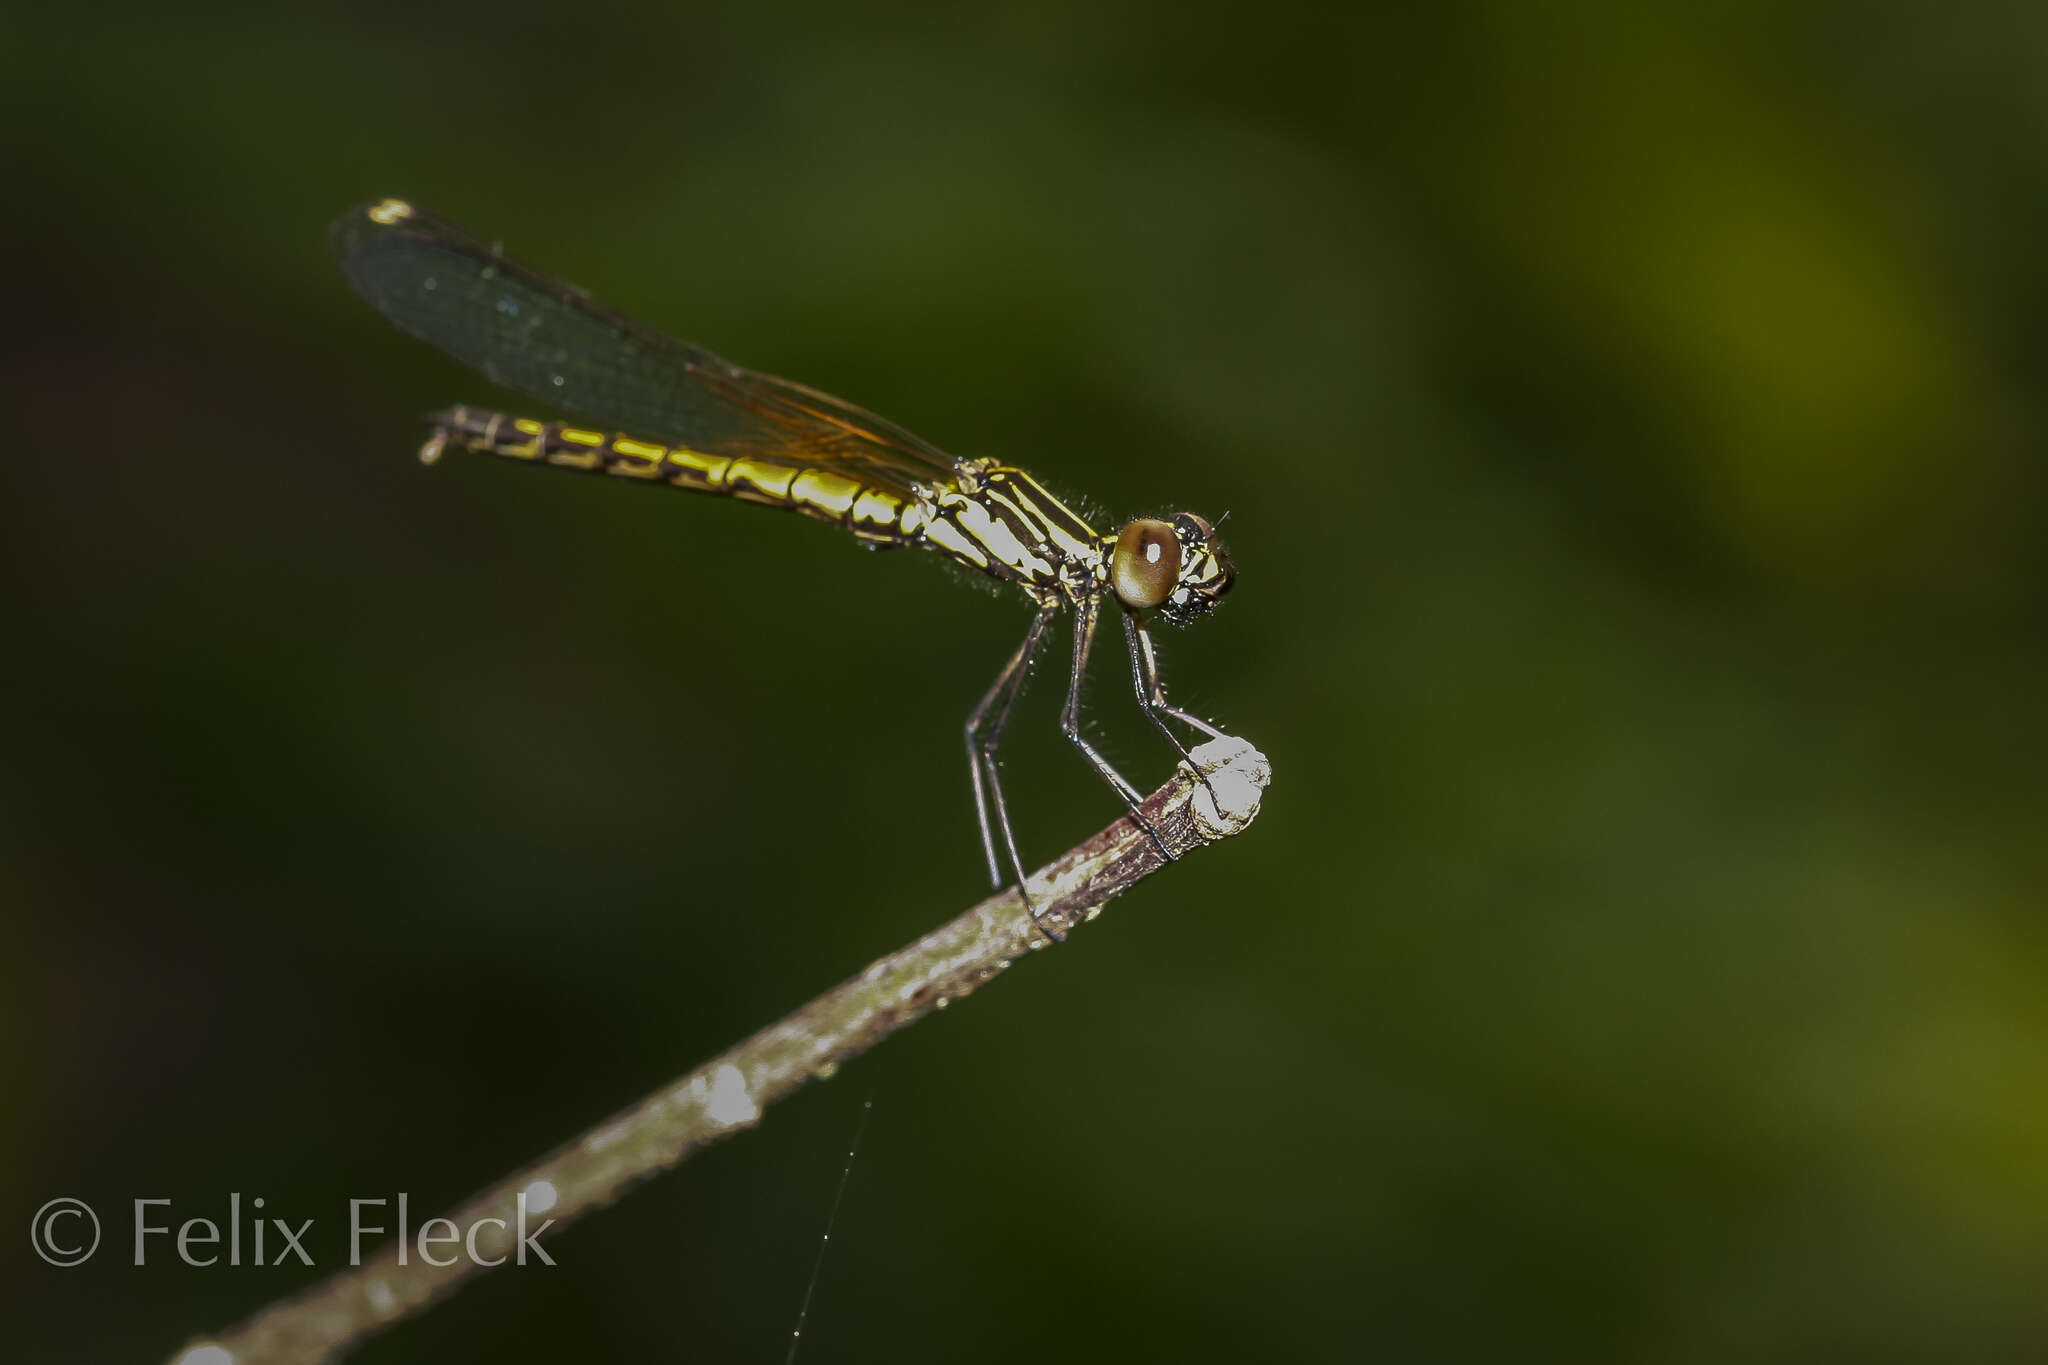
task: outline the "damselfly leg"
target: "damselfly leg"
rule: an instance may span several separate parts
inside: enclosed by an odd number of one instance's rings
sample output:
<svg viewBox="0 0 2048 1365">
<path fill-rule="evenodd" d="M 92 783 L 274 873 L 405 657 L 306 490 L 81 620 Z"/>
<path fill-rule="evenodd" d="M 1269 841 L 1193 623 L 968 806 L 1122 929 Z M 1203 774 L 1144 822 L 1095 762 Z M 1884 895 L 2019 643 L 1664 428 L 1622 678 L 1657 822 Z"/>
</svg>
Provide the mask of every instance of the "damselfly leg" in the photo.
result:
<svg viewBox="0 0 2048 1365">
<path fill-rule="evenodd" d="M 1002 791 L 996 758 L 1004 727 L 1058 606 L 1056 599 L 1042 603 L 1024 639 L 970 715 L 964 730 L 981 836 L 993 887 L 1001 888 L 1003 880 L 995 836 L 998 829 L 1021 895 L 1035 922 L 1039 918 L 1030 897 Z"/>
<path fill-rule="evenodd" d="M 1059 605 L 1057 598 L 1042 602 L 1025 637 L 971 713 L 964 728 L 980 833 L 993 886 L 1002 886 L 1004 855 L 1032 919 L 1055 942 L 1064 937 L 1044 927 L 1030 893 L 1002 788 L 997 755 L 1008 718 Z M 1100 614 L 1098 602 L 1086 600 L 1076 604 L 1074 646 L 1069 683 L 1060 723 L 1064 733 L 1123 802 L 1132 818 L 1169 861 L 1175 858 L 1159 833 L 1142 812 L 1142 796 L 1080 732 L 1080 693 Z M 1206 725 L 1165 705 L 1162 694 L 1158 705 L 1206 730 Z M 1167 739 L 1185 760 L 1186 749 L 1168 732 Z M 1133 659 L 1138 658 L 1136 641 L 1144 639 L 1141 625 L 1133 643 Z M 1151 717 L 1149 696 L 1142 688 L 1139 695 Z M 1153 693 L 1158 690 L 1155 668 L 1150 675 Z"/>
<path fill-rule="evenodd" d="M 1221 802 L 1208 778 L 1176 735 L 1169 730 L 1161 717 L 1170 716 L 1212 738 L 1222 738 L 1222 732 L 1207 722 L 1170 704 L 1165 697 L 1149 632 L 1138 613 L 1126 610 L 1122 618 L 1131 661 L 1134 690 L 1138 701 L 1153 725 L 1208 790 L 1212 801 Z"/>
<path fill-rule="evenodd" d="M 1224 737 L 1223 732 L 1211 724 L 1169 703 L 1165 697 L 1149 632 L 1142 618 L 1132 612 L 1125 612 L 1124 624 L 1133 664 L 1134 682 L 1138 699 L 1158 725 L 1157 716 L 1163 714 L 1177 719 L 1213 739 Z M 1178 750 L 1179 742 L 1161 725 L 1161 731 Z M 1193 759 L 1182 749 L 1181 757 L 1191 763 Z"/>
<path fill-rule="evenodd" d="M 1073 655 L 1068 691 L 1061 717 L 1061 730 L 1124 802 L 1135 824 L 1147 834 L 1166 860 L 1175 861 L 1175 857 L 1158 832 L 1142 812 L 1142 796 L 1082 735 L 1080 725 L 1080 696 L 1087 662 L 1099 619 L 1100 605 L 1097 599 L 1084 599 L 1076 604 Z"/>
</svg>

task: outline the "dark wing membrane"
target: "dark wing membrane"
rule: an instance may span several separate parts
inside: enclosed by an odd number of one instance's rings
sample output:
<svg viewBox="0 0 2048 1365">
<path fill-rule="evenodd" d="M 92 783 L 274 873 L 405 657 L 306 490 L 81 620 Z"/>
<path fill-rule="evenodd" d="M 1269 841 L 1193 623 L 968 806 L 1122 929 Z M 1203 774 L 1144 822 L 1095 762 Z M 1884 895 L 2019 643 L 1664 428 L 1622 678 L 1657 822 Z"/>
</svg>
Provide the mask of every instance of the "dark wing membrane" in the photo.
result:
<svg viewBox="0 0 2048 1365">
<path fill-rule="evenodd" d="M 871 482 L 907 491 L 911 483 L 947 483 L 955 477 L 955 461 L 948 455 L 885 419 L 802 385 L 732 365 L 715 354 L 604 307 L 587 293 L 519 264 L 432 215 L 402 201 L 386 200 L 353 211 L 335 222 L 330 239 L 353 288 L 393 323 L 498 383 L 593 421 L 646 439 L 684 445 L 713 455 L 744 456 L 785 464 L 832 464 Z"/>
</svg>

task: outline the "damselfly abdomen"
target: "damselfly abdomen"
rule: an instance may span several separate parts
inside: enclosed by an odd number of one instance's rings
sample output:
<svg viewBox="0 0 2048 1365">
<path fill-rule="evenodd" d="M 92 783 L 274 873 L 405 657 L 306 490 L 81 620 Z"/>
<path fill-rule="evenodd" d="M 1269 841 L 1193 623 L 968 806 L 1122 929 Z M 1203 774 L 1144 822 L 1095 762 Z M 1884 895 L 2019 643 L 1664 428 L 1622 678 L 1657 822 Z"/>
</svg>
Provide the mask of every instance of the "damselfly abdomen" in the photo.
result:
<svg viewBox="0 0 2048 1365">
<path fill-rule="evenodd" d="M 1113 533 L 1099 533 L 1025 471 L 990 459 L 957 459 L 882 418 L 802 385 L 750 371 L 604 307 L 578 289 L 533 271 L 408 202 L 386 199 L 345 215 L 333 228 L 333 244 L 355 289 L 396 325 L 505 386 L 589 419 L 604 429 L 457 406 L 438 414 L 420 456 L 431 463 L 450 446 L 784 507 L 839 526 L 870 547 L 919 546 L 1022 590 L 1038 607 L 1031 628 L 967 720 L 966 739 L 983 851 L 996 886 L 1006 860 L 1031 905 L 995 761 L 1007 717 L 1054 617 L 1064 607 L 1075 612 L 1074 644 L 1061 729 L 1165 851 L 1140 811 L 1140 795 L 1084 737 L 1079 722 L 1081 682 L 1102 611 L 1111 604 L 1121 610 L 1137 697 L 1148 718 L 1184 761 L 1187 750 L 1165 723 L 1169 717 L 1212 737 L 1219 731 L 1166 701 L 1147 629 L 1148 613 L 1179 623 L 1208 612 L 1230 587 L 1235 572 L 1210 523 L 1191 514 L 1132 520 Z"/>
</svg>

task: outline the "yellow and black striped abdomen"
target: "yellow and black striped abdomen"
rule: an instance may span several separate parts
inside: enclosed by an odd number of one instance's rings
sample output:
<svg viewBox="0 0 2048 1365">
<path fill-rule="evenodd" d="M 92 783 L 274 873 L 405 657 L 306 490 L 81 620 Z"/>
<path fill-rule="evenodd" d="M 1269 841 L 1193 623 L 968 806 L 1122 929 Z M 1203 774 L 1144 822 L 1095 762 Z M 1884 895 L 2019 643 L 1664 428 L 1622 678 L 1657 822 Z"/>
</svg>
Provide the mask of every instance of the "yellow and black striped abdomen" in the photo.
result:
<svg viewBox="0 0 2048 1365">
<path fill-rule="evenodd" d="M 842 527 L 870 545 L 906 545 L 918 543 L 924 517 L 916 501 L 824 465 L 806 466 L 786 461 L 712 455 L 683 446 L 658 444 L 621 433 L 608 433 L 565 422 L 532 419 L 459 407 L 435 415 L 436 433 L 421 453 L 431 463 L 448 444 L 513 459 L 673 486 L 791 510 Z"/>
<path fill-rule="evenodd" d="M 891 487 L 862 478 L 857 467 L 805 462 L 800 456 L 718 455 L 576 425 L 457 407 L 434 416 L 435 434 L 420 452 L 431 463 L 450 444 L 507 458 L 673 486 L 791 510 L 845 529 L 870 546 L 923 546 L 981 574 L 1018 585 L 1040 602 L 1060 595 L 1075 601 L 1098 594 L 1106 583 L 1106 541 L 1024 471 L 989 460 L 963 462 L 954 480 L 929 486 L 898 481 Z"/>
</svg>

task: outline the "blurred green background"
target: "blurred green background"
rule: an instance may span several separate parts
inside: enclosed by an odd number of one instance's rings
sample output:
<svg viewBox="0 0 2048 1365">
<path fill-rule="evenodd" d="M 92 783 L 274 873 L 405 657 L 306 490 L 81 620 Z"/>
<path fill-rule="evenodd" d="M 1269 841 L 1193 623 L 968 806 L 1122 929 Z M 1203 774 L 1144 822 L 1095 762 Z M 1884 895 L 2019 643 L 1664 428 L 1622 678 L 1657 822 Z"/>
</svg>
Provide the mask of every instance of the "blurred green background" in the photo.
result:
<svg viewBox="0 0 2048 1365">
<path fill-rule="evenodd" d="M 2048 404 L 2048 7 L 2014 4 L 1461 5 L 1370 10 L 1009 4 L 953 10 L 508 4 L 23 8 L 0 20 L 6 158 L 5 720 L 0 1165 L 15 1360 L 153 1359 L 314 1279 L 313 1271 L 127 1265 L 130 1199 L 222 1219 L 230 1190 L 302 1219 L 331 1266 L 353 1197 L 445 1207 L 758 1027 L 983 894 L 957 727 L 1030 613 L 792 516 L 472 458 L 416 465 L 423 411 L 502 398 L 356 301 L 325 251 L 328 220 L 366 198 L 406 194 L 660 326 L 871 406 L 958 453 L 1009 457 L 1110 514 L 1225 510 L 1241 581 L 1216 618 L 1162 643 L 1174 696 L 1269 751 L 1277 781 L 1252 832 L 1148 883 L 1092 928 L 553 1242 L 559 1269 L 500 1273 L 363 1350 L 359 1359 L 780 1359 L 862 1099 L 875 1105 L 811 1314 L 804 1359 L 2020 1360 L 2048 1355 L 2048 723 Z M 1048 858 L 1117 812 L 1058 736 L 1049 673 L 1013 727 L 1008 774 L 1027 855 Z M 1112 651 L 1097 670 L 1091 724 L 1141 787 L 1167 774 Z M 74 1271 L 33 1261 L 18 1227 L 59 1194 L 97 1205 L 110 1243 Z"/>
</svg>

